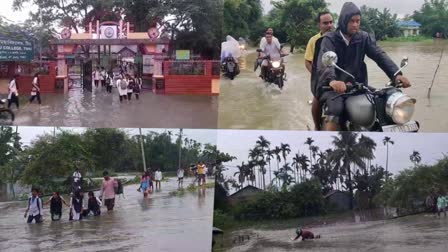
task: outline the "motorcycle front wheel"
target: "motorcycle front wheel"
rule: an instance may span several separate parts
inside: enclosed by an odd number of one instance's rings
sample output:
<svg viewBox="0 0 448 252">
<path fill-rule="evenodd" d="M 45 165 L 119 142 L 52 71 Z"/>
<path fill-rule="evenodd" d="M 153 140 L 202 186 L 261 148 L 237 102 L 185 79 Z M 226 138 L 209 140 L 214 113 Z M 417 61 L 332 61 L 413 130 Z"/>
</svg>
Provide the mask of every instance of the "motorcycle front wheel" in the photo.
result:
<svg viewBox="0 0 448 252">
<path fill-rule="evenodd" d="M 281 75 L 279 78 L 278 76 L 276 82 L 280 89 L 283 89 L 284 83 L 283 77 Z"/>
<path fill-rule="evenodd" d="M 11 125 L 13 122 L 15 118 L 15 116 L 13 112 L 9 109 L 0 109 L 0 125 Z"/>
</svg>

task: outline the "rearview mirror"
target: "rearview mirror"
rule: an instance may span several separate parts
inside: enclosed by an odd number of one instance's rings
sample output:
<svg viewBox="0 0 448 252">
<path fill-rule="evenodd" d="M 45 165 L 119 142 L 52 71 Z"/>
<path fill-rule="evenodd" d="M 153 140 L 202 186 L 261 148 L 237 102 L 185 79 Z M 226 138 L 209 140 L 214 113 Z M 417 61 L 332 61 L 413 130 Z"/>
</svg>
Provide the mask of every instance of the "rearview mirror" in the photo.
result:
<svg viewBox="0 0 448 252">
<path fill-rule="evenodd" d="M 336 53 L 332 51 L 327 51 L 329 52 L 325 52 L 322 57 L 322 62 L 324 66 L 328 67 L 336 65 L 338 58 Z"/>
<path fill-rule="evenodd" d="M 403 67 L 407 65 L 408 63 L 408 57 L 404 56 L 401 62 L 400 66 Z"/>
</svg>

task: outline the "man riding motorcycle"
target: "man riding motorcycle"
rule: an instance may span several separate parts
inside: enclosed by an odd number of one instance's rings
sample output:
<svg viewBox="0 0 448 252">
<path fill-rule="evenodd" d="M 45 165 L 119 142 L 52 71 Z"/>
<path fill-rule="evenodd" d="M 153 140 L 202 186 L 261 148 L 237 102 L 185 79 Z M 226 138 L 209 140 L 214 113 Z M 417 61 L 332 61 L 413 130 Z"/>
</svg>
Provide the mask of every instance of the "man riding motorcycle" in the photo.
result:
<svg viewBox="0 0 448 252">
<path fill-rule="evenodd" d="M 261 54 L 261 58 L 264 58 L 261 64 L 261 71 L 260 76 L 263 80 L 267 76 L 267 72 L 269 69 L 269 60 L 264 57 L 269 56 L 271 61 L 272 60 L 281 60 L 281 45 L 273 41 L 273 35 L 270 33 L 266 33 L 266 42 L 264 45 L 264 47 L 260 48 L 262 50 Z"/>
<path fill-rule="evenodd" d="M 377 63 L 378 65 L 394 83 L 401 83 L 402 87 L 406 88 L 411 86 L 409 80 L 400 73 L 394 78 L 394 74 L 399 68 L 395 64 L 367 33 L 360 30 L 361 13 L 358 7 L 350 1 L 343 5 L 339 18 L 338 27 L 336 31 L 328 33 L 319 40 L 316 44 L 316 49 L 319 53 L 315 64 L 317 68 L 312 77 L 312 91 L 319 99 L 321 103 L 327 105 L 326 114 L 325 130 L 330 131 L 337 131 L 340 123 L 340 119 L 344 113 L 345 107 L 345 98 L 340 96 L 335 98 L 337 95 L 345 92 L 347 88 L 346 83 L 355 82 L 352 78 L 346 74 L 332 67 L 326 67 L 322 62 L 322 57 L 325 52 L 332 51 L 336 53 L 339 60 L 337 64 L 353 75 L 357 81 L 366 85 L 368 84 L 367 71 L 367 67 L 364 61 L 366 55 Z M 332 87 L 333 91 L 322 91 L 323 86 L 328 86 Z"/>
</svg>

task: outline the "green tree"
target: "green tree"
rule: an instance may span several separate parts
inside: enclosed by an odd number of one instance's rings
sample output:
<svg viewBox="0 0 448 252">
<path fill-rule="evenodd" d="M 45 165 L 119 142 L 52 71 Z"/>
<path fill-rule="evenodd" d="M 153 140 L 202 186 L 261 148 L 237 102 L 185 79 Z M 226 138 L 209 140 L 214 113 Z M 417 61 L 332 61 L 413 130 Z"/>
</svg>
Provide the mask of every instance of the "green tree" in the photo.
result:
<svg viewBox="0 0 448 252">
<path fill-rule="evenodd" d="M 327 9 L 327 3 L 323 0 L 283 0 L 279 1 L 273 2 L 274 8 L 278 10 L 278 14 L 280 17 L 280 23 L 284 30 L 288 35 L 288 41 L 291 45 L 291 52 L 293 52 L 295 47 L 300 46 L 305 46 L 310 38 L 317 33 L 318 29 L 317 27 L 316 18 L 318 13 Z"/>
<path fill-rule="evenodd" d="M 421 30 L 424 35 L 430 36 L 434 36 L 438 32 L 440 32 L 444 38 L 448 38 L 448 28 L 446 25 L 448 21 L 448 2 L 445 0 L 425 0 L 425 2 L 419 10 L 414 12 L 413 16 L 412 16 L 414 20 L 422 24 Z"/>
<path fill-rule="evenodd" d="M 419 152 L 414 150 L 412 154 L 411 153 L 410 158 L 411 162 L 413 162 L 415 166 L 418 166 L 421 161 L 421 157 Z"/>
<path fill-rule="evenodd" d="M 264 30 L 266 29 L 263 24 L 262 17 L 262 6 L 260 0 L 224 0 L 224 7 L 223 36 L 230 35 L 236 38 L 242 37 L 245 38 L 249 38 L 254 41 L 258 39 Z"/>
<path fill-rule="evenodd" d="M 369 33 L 373 33 L 376 40 L 382 40 L 388 37 L 397 37 L 401 35 L 400 29 L 398 25 L 398 19 L 397 14 L 392 14 L 388 8 L 384 8 L 382 12 L 375 8 L 371 8 L 364 5 L 360 7 L 361 13 L 361 29 Z"/>
<path fill-rule="evenodd" d="M 386 145 L 387 152 L 386 161 L 386 182 L 388 178 L 388 168 L 389 152 L 389 144 L 394 145 L 394 141 L 392 141 L 390 137 L 386 136 L 383 140 L 383 144 Z"/>
</svg>

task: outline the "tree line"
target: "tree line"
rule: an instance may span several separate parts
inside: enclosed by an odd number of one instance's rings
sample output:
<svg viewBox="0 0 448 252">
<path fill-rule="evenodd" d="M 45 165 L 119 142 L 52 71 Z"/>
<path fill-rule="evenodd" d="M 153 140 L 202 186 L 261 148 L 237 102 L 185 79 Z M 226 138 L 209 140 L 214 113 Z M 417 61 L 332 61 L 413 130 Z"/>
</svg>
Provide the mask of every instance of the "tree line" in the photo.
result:
<svg viewBox="0 0 448 252">
<path fill-rule="evenodd" d="M 242 37 L 250 40 L 255 44 L 257 44 L 268 26 L 274 28 L 274 34 L 280 41 L 291 45 L 291 52 L 293 52 L 294 48 L 306 46 L 308 40 L 318 32 L 318 25 L 317 20 L 318 12 L 329 11 L 329 4 L 324 0 L 283 0 L 272 2 L 273 7 L 267 15 L 263 15 L 261 0 L 224 0 L 224 35 L 229 34 L 237 38 Z M 361 29 L 369 33 L 377 40 L 384 40 L 388 38 L 398 37 L 402 35 L 399 25 L 399 19 L 397 14 L 392 13 L 390 9 L 386 7 L 382 9 L 372 8 L 364 5 L 360 7 L 361 13 Z M 422 24 L 422 33 L 426 36 L 433 36 L 439 31 L 444 37 L 448 36 L 448 29 L 445 24 L 448 20 L 448 2 L 445 0 L 426 0 L 420 9 L 415 11 L 413 14 L 406 15 L 405 20 L 409 20 L 413 19 Z M 337 25 L 338 13 L 332 13 L 336 25 Z"/>
<path fill-rule="evenodd" d="M 222 34 L 223 6 L 223 0 L 137 0 L 133 1 L 121 0 L 58 0 L 52 1 L 30 0 L 13 0 L 13 11 L 22 10 L 28 3 L 36 7 L 36 11 L 31 11 L 29 18 L 26 23 L 39 28 L 43 27 L 47 34 L 52 34 L 51 40 L 56 38 L 56 28 L 61 26 L 68 27 L 77 33 L 88 30 L 89 22 L 118 21 L 123 17 L 125 22 L 129 21 L 133 24 L 136 32 L 146 32 L 150 26 L 158 24 L 169 37 L 174 48 L 183 49 L 190 49 L 206 58 L 219 57 L 220 53 L 219 47 Z M 89 50 L 88 46 L 84 46 L 83 50 L 87 55 Z"/>
<path fill-rule="evenodd" d="M 228 154 L 221 153 L 215 145 L 200 143 L 193 139 L 186 137 L 181 138 L 170 130 L 162 133 L 152 132 L 142 135 L 132 135 L 121 129 L 88 129 L 81 133 L 63 129 L 59 129 L 52 134 L 46 134 L 36 137 L 30 145 L 23 144 L 16 127 L 0 126 L 0 182 L 13 184 L 19 182 L 28 185 L 34 185 L 43 188 L 49 185 L 60 185 L 67 177 L 71 176 L 77 166 L 86 177 L 101 176 L 103 170 L 114 172 L 144 172 L 141 144 L 142 139 L 147 168 L 154 169 L 160 168 L 162 172 L 175 172 L 179 164 L 179 146 L 181 146 L 181 161 L 180 166 L 185 169 L 199 161 L 203 161 L 209 168 L 209 172 L 214 171 L 219 163 L 219 158 L 225 158 Z"/>
<path fill-rule="evenodd" d="M 355 132 L 339 132 L 337 136 L 333 136 L 332 147 L 324 150 L 320 149 L 309 136 L 303 144 L 308 146 L 309 153 L 293 152 L 288 143 L 282 143 L 278 146 L 271 146 L 270 141 L 260 135 L 254 147 L 248 151 L 248 161 L 236 166 L 238 170 L 226 181 L 237 190 L 241 189 L 249 185 L 264 189 L 263 193 L 246 202 L 230 208 L 226 198 L 229 191 L 222 187 L 217 186 L 215 198 L 215 206 L 220 210 L 230 212 L 237 218 L 247 218 L 251 219 L 266 218 L 293 218 L 319 214 L 331 211 L 331 206 L 325 203 L 324 196 L 335 189 L 348 193 L 350 200 L 350 208 L 354 210 L 355 202 L 358 209 L 384 207 L 388 206 L 408 209 L 414 205 L 416 200 L 420 200 L 420 207 L 425 198 L 432 191 L 442 191 L 446 192 L 448 179 L 447 157 L 432 166 L 419 164 L 422 159 L 420 153 L 415 150 L 410 154 L 409 159 L 414 165 L 408 169 L 400 171 L 394 178 L 389 170 L 389 155 L 390 149 L 395 143 L 391 137 L 385 136 L 381 143 L 386 147 L 386 168 L 375 163 L 375 153 L 378 143 L 369 137 Z M 367 206 L 360 203 L 367 202 Z"/>
</svg>

